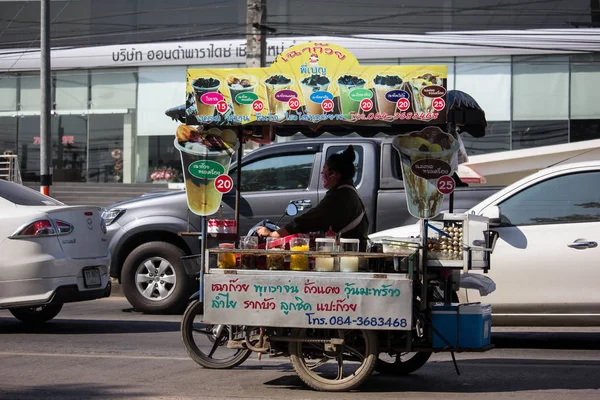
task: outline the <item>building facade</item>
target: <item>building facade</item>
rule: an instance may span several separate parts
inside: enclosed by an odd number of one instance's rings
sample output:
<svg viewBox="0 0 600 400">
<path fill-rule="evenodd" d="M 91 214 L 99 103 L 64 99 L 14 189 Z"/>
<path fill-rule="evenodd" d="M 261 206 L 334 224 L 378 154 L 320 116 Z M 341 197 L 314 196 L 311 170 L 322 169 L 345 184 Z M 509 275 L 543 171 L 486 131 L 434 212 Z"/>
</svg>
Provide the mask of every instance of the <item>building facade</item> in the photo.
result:
<svg viewBox="0 0 600 400">
<path fill-rule="evenodd" d="M 362 64 L 445 64 L 448 68 L 448 89 L 462 90 L 472 95 L 486 112 L 488 126 L 487 135 L 479 140 L 464 136 L 468 154 L 473 155 L 600 139 L 600 29 L 586 28 L 594 23 L 594 13 L 590 13 L 588 1 L 549 1 L 545 14 L 526 5 L 514 5 L 499 13 L 503 2 L 488 1 L 495 11 L 487 14 L 468 2 L 447 1 L 406 2 L 404 12 L 391 15 L 389 21 L 377 23 L 355 22 L 355 33 L 368 32 L 379 34 L 359 37 L 337 36 L 315 37 L 291 36 L 269 40 L 267 62 L 271 62 L 278 53 L 291 45 L 311 40 L 334 42 L 353 52 Z M 54 181 L 148 183 L 153 171 L 167 167 L 180 168 L 179 157 L 172 143 L 177 124 L 164 115 L 165 109 L 185 103 L 186 68 L 237 68 L 245 66 L 245 42 L 239 39 L 137 43 L 139 35 L 124 38 L 134 44 L 97 46 L 106 42 L 107 33 L 93 21 L 93 14 L 105 11 L 111 1 L 101 3 L 89 0 L 76 3 L 83 22 L 88 21 L 86 41 L 74 41 L 79 47 L 54 49 L 52 53 L 52 145 Z M 0 112 L 0 153 L 9 149 L 19 156 L 24 181 L 39 181 L 40 159 L 40 102 L 39 53 L 12 48 L 16 37 L 3 35 L 0 40 Z M 269 2 L 269 21 L 282 30 L 306 32 L 298 27 L 309 23 L 306 10 L 291 1 Z M 391 9 L 387 1 L 374 1 L 380 6 L 368 8 L 366 2 L 356 0 L 356 9 L 348 10 L 345 18 L 358 21 Z M 151 23 L 138 8 L 139 2 L 121 1 L 119 7 L 130 7 L 137 19 L 129 22 L 128 11 L 124 9 L 117 22 L 130 24 L 140 30 L 142 25 Z M 187 11 L 186 20 L 200 12 L 222 16 L 223 10 L 204 10 L 189 0 L 171 4 Z M 236 12 L 219 23 L 243 25 L 243 0 L 230 4 Z M 312 32 L 321 32 L 316 26 L 337 18 L 326 13 L 310 21 Z M 565 18 L 580 29 L 514 30 L 518 28 L 552 28 L 564 25 Z M 409 34 L 385 34 L 399 24 L 404 24 Z M 427 18 L 428 3 L 444 5 Z M 494 31 L 458 31 L 462 29 L 482 29 L 486 26 Z M 65 45 L 59 29 L 57 45 Z M 437 29 L 446 33 L 422 34 Z M 340 30 L 348 29 L 347 24 L 340 24 Z M 228 33 L 237 35 L 235 28 Z M 173 15 L 163 17 L 170 21 Z"/>
</svg>

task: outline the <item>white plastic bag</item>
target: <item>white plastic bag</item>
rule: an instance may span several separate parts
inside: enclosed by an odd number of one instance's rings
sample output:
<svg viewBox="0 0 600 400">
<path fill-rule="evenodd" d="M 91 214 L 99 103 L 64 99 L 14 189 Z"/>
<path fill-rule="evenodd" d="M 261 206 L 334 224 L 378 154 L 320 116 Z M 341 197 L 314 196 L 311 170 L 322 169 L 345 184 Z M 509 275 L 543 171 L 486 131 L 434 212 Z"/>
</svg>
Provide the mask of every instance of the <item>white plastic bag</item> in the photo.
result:
<svg viewBox="0 0 600 400">
<path fill-rule="evenodd" d="M 476 274 L 462 273 L 460 276 L 459 287 L 469 289 L 477 289 L 481 296 L 486 296 L 494 292 L 496 288 L 495 282 L 490 278 L 486 276 L 480 274 Z"/>
</svg>

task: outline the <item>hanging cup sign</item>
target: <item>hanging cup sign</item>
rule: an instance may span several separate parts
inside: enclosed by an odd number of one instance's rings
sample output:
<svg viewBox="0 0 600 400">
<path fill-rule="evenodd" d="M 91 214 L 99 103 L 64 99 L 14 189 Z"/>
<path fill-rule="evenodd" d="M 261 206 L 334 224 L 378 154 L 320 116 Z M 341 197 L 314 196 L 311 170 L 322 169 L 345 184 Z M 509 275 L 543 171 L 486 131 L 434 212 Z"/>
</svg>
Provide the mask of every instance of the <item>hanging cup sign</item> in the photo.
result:
<svg viewBox="0 0 600 400">
<path fill-rule="evenodd" d="M 409 213 L 415 217 L 425 219 L 434 217 L 441 212 L 444 199 L 444 194 L 438 190 L 438 181 L 441 177 L 453 175 L 453 170 L 451 164 L 452 159 L 459 146 L 457 141 L 449 134 L 436 127 L 431 126 L 419 131 L 411 132 L 405 135 L 397 135 L 392 142 L 393 147 L 399 152 L 401 160 L 401 167 L 406 195 L 406 200 Z"/>
</svg>

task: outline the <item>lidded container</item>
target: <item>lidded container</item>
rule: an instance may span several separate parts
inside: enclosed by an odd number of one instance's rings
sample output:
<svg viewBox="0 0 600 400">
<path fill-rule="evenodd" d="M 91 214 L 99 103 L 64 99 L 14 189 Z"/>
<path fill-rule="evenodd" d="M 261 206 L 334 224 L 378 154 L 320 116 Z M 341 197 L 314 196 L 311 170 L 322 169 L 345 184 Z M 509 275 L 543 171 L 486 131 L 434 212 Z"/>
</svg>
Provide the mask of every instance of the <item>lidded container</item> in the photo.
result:
<svg viewBox="0 0 600 400">
<path fill-rule="evenodd" d="M 219 249 L 231 249 L 231 252 L 221 253 L 218 254 L 217 261 L 218 268 L 223 269 L 231 269 L 236 268 L 236 257 L 233 251 L 234 247 L 234 243 L 219 243 Z"/>
<path fill-rule="evenodd" d="M 284 266 L 285 258 L 283 254 L 276 254 L 286 249 L 285 248 L 285 242 L 282 238 L 278 238 L 268 237 L 266 240 L 266 248 L 268 253 L 266 261 L 268 271 L 269 270 L 283 270 Z"/>
<path fill-rule="evenodd" d="M 324 272 L 333 272 L 335 269 L 335 257 L 330 255 L 325 255 L 321 256 L 315 255 L 315 271 Z M 316 249 L 315 247 L 316 252 L 332 252 L 336 251 L 336 246 L 334 238 L 316 238 L 315 241 Z"/>
<path fill-rule="evenodd" d="M 347 254 L 340 255 L 339 262 L 340 272 L 359 272 L 359 259 L 357 255 L 352 255 L 352 253 L 357 253 L 359 250 L 359 239 L 345 239 L 343 238 L 339 240 L 339 251 Z"/>
<path fill-rule="evenodd" d="M 301 271 L 308 271 L 309 265 L 308 255 L 299 254 L 301 255 L 290 255 L 290 270 Z M 309 239 L 302 237 L 293 237 L 289 243 L 291 251 L 308 252 L 309 250 Z"/>
<path fill-rule="evenodd" d="M 254 236 L 240 236 L 239 247 L 241 249 L 258 249 L 258 237 Z M 240 256 L 240 269 L 256 269 L 256 255 L 242 254 Z"/>
</svg>

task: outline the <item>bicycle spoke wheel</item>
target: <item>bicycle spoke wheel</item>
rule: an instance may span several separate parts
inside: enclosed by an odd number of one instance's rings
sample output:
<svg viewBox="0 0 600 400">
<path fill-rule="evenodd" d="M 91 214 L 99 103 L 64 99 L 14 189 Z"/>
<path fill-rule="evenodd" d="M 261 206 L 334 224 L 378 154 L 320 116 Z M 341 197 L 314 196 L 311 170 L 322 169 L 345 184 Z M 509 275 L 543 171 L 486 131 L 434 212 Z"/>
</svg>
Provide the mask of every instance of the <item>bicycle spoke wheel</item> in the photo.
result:
<svg viewBox="0 0 600 400">
<path fill-rule="evenodd" d="M 243 327 L 226 325 L 207 325 L 202 323 L 202 303 L 195 299 L 187 308 L 183 316 L 181 328 L 182 340 L 190 357 L 197 363 L 205 368 L 216 369 L 226 369 L 233 368 L 243 363 L 251 355 L 251 350 L 245 349 L 228 349 L 227 345 L 230 335 L 235 338 L 241 338 L 243 334 Z"/>
<path fill-rule="evenodd" d="M 291 336 L 304 336 L 308 338 L 309 342 L 290 342 L 290 359 L 296 372 L 303 382 L 314 389 L 322 391 L 346 391 L 354 389 L 364 382 L 372 373 L 377 361 L 378 349 L 376 332 L 364 330 L 319 330 L 304 329 L 293 332 Z M 337 345 L 310 342 L 311 339 L 330 339 L 333 338 L 343 339 L 343 344 Z"/>
</svg>

